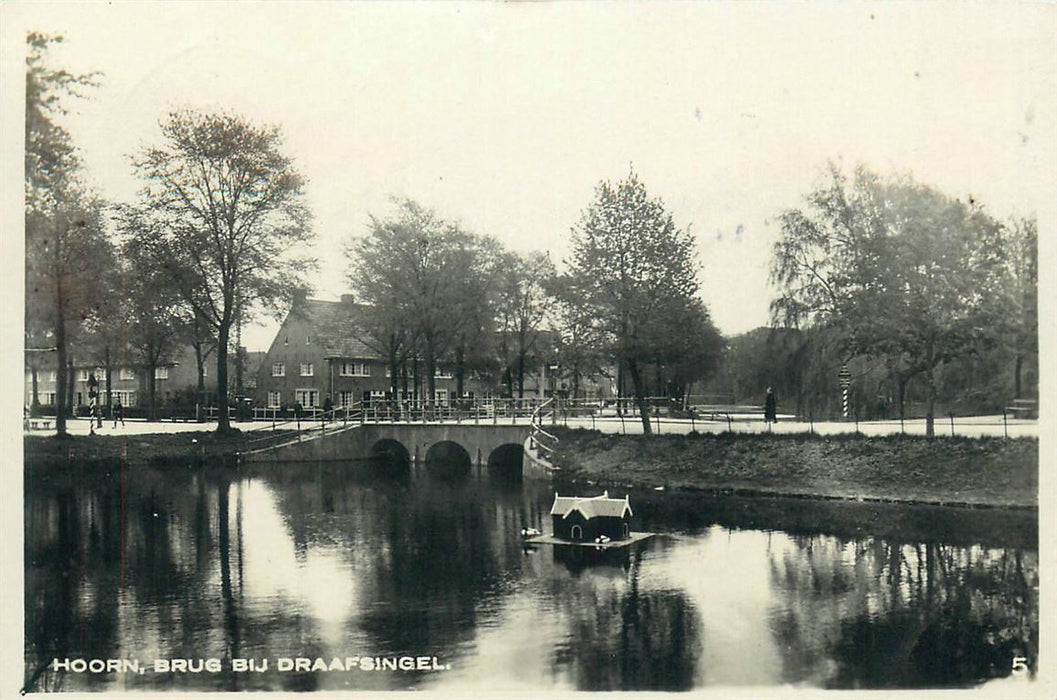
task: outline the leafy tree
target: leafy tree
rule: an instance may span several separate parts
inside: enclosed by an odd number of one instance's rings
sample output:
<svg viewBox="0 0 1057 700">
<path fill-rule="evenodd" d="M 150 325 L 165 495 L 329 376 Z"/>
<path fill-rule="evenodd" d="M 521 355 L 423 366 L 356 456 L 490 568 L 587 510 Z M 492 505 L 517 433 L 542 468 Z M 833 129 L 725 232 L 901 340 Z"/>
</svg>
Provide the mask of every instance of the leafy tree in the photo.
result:
<svg viewBox="0 0 1057 700">
<path fill-rule="evenodd" d="M 451 358 L 460 366 L 465 364 L 465 350 L 483 327 L 482 319 L 489 315 L 489 283 L 493 245 L 486 239 L 472 235 L 411 200 L 399 200 L 396 215 L 386 219 L 372 218 L 368 235 L 351 240 L 346 249 L 350 259 L 349 281 L 358 299 L 367 306 L 368 328 L 374 342 L 390 363 L 391 386 L 395 395 L 398 367 L 410 359 L 417 368 L 419 358 L 423 362 L 429 402 L 435 395 L 435 375 L 440 360 Z"/>
<path fill-rule="evenodd" d="M 72 389 L 72 358 L 69 354 L 72 339 L 84 321 L 93 317 L 106 292 L 101 276 L 112 263 L 113 248 L 105 233 L 101 202 L 87 190 L 80 178 L 81 164 L 69 133 L 60 123 L 66 98 L 79 95 L 81 89 L 95 84 L 93 75 L 76 75 L 48 67 L 46 60 L 48 46 L 62 39 L 31 32 L 27 37 L 25 149 L 26 321 L 27 337 L 44 338 L 54 344 L 56 351 L 56 423 L 58 436 L 66 435 L 66 420 Z"/>
<path fill-rule="evenodd" d="M 181 305 L 180 291 L 173 283 L 173 279 L 164 268 L 155 264 L 151 257 L 151 251 L 142 245 L 142 239 L 132 238 L 124 247 L 123 251 L 126 262 L 126 287 L 128 294 L 129 347 L 132 355 L 143 369 L 148 396 L 148 418 L 154 420 L 158 406 L 156 393 L 158 368 L 166 365 L 174 359 L 177 342 L 187 335 L 186 315 Z"/>
<path fill-rule="evenodd" d="M 911 376 L 925 377 L 927 434 L 933 435 L 936 391 L 933 370 L 942 363 L 990 347 L 1001 334 L 1007 309 L 1002 307 L 1000 225 L 977 203 L 963 203 L 906 177 L 886 180 L 860 167 L 851 182 L 833 166 L 828 183 L 806 196 L 806 208 L 784 211 L 780 217 L 782 236 L 774 248 L 771 273 L 781 292 L 771 306 L 776 325 L 812 324 L 835 329 L 844 334 L 846 355 L 867 354 L 892 356 L 894 371 L 903 385 Z"/>
<path fill-rule="evenodd" d="M 184 110 L 171 113 L 162 126 L 163 144 L 145 150 L 133 163 L 144 183 L 139 206 L 125 211 L 124 227 L 144 249 L 144 258 L 163 268 L 175 281 L 184 301 L 216 336 L 218 431 L 228 431 L 228 358 L 232 331 L 254 303 L 276 308 L 290 301 L 313 262 L 301 254 L 301 246 L 310 239 L 309 213 L 303 203 L 303 179 L 282 151 L 282 139 L 278 127 L 255 125 L 230 114 L 207 114 Z"/>
<path fill-rule="evenodd" d="M 517 397 L 523 397 L 526 364 L 535 350 L 546 315 L 552 304 L 552 299 L 547 292 L 547 282 L 556 275 L 554 267 L 546 252 L 524 256 L 509 254 L 504 256 L 497 286 L 498 292 L 497 307 L 499 311 L 498 326 L 503 339 L 503 347 L 509 348 L 503 359 L 506 364 L 506 375 L 517 382 Z"/>
<path fill-rule="evenodd" d="M 656 324 L 653 364 L 656 377 L 656 393 L 684 401 L 693 382 L 705 379 L 717 370 L 724 345 L 724 339 L 712 322 L 708 310 L 698 298 L 675 300 L 653 318 Z M 672 328 L 680 329 L 679 333 L 673 333 Z"/>
<path fill-rule="evenodd" d="M 1026 363 L 1037 364 L 1038 342 L 1038 255 L 1037 222 L 1032 218 L 1011 221 L 1003 230 L 1003 239 L 1008 263 L 1010 319 L 1012 325 L 1011 344 L 1014 355 L 1014 399 L 1022 396 L 1022 373 Z"/>
<path fill-rule="evenodd" d="M 664 312 L 682 304 L 690 304 L 698 290 L 692 238 L 688 231 L 677 229 L 671 216 L 658 199 L 651 199 L 633 171 L 626 180 L 615 183 L 606 181 L 599 184 L 593 201 L 572 231 L 574 250 L 570 274 L 589 312 L 600 321 L 613 356 L 629 371 L 645 434 L 651 433 L 642 368 L 656 357 L 656 344 L 686 332 L 677 323 L 665 322 Z"/>
<path fill-rule="evenodd" d="M 557 362 L 563 373 L 569 380 L 570 396 L 575 399 L 579 396 L 581 383 L 584 379 L 605 374 L 607 366 L 605 331 L 590 310 L 581 291 L 576 287 L 573 279 L 566 275 L 552 277 L 547 283 L 547 291 L 553 300 L 552 311 L 549 315 L 549 321 L 555 330 L 557 341 L 555 352 Z"/>
</svg>

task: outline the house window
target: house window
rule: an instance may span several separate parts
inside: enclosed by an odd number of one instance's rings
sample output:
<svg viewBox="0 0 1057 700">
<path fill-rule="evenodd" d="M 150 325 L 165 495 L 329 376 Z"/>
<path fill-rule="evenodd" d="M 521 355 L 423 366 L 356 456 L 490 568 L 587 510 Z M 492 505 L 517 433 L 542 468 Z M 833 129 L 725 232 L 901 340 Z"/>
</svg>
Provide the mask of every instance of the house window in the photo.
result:
<svg viewBox="0 0 1057 700">
<path fill-rule="evenodd" d="M 295 400 L 304 408 L 313 408 L 318 406 L 318 390 L 312 389 L 297 389 L 295 392 Z"/>
<path fill-rule="evenodd" d="M 277 391 L 268 391 L 267 406 L 269 408 L 281 408 L 281 392 Z"/>
<path fill-rule="evenodd" d="M 306 345 L 310 345 L 311 343 L 310 336 L 306 336 L 306 340 L 305 343 Z"/>
<path fill-rule="evenodd" d="M 57 370 L 50 370 L 44 374 L 44 380 L 50 382 L 57 382 Z M 54 396 L 54 394 L 51 395 Z"/>
<path fill-rule="evenodd" d="M 54 405 L 56 396 L 55 392 L 40 392 L 39 397 L 42 404 L 47 405 Z"/>
<path fill-rule="evenodd" d="M 387 399 L 385 390 L 371 390 L 370 397 L 372 401 L 377 400 L 383 400 Z"/>
<path fill-rule="evenodd" d="M 119 370 L 119 379 L 127 381 L 135 379 L 135 372 L 130 368 L 126 368 L 124 367 Z"/>
<path fill-rule="evenodd" d="M 285 364 L 281 362 L 277 362 L 273 363 L 272 370 L 272 377 L 285 377 Z"/>
<path fill-rule="evenodd" d="M 437 366 L 434 373 L 435 378 L 448 379 L 454 378 L 453 371 L 449 368 L 444 368 Z"/>
<path fill-rule="evenodd" d="M 83 381 L 84 382 L 88 381 L 90 373 L 89 369 L 81 369 L 78 373 L 78 377 L 79 381 Z"/>
<path fill-rule="evenodd" d="M 165 380 L 169 379 L 169 367 L 157 367 L 155 374 L 156 379 L 161 380 Z"/>
<path fill-rule="evenodd" d="M 202 370 L 202 374 L 203 378 L 208 376 L 208 366 L 204 364 L 203 363 Z"/>
<path fill-rule="evenodd" d="M 348 407 L 353 405 L 355 401 L 353 392 L 349 390 L 343 390 L 338 392 L 338 407 Z"/>
<path fill-rule="evenodd" d="M 136 392 L 131 390 L 115 390 L 113 394 L 114 401 L 120 401 L 123 407 L 135 406 L 136 402 Z"/>
<path fill-rule="evenodd" d="M 365 377 L 370 376 L 370 366 L 365 362 L 341 362 L 339 369 L 340 376 L 352 376 Z"/>
<path fill-rule="evenodd" d="M 436 405 L 444 407 L 448 405 L 449 395 L 448 391 L 444 390 L 435 390 L 435 401 Z"/>
<path fill-rule="evenodd" d="M 300 376 L 305 377 L 309 377 L 314 376 L 314 368 L 312 363 L 301 363 L 300 366 Z"/>
</svg>

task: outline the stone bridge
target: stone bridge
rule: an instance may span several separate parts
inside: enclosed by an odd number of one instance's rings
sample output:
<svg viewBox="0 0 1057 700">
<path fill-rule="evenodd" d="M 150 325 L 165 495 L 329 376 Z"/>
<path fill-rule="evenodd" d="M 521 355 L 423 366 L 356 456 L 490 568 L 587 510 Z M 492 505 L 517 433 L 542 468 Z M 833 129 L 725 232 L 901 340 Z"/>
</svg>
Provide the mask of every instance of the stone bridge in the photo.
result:
<svg viewBox="0 0 1057 700">
<path fill-rule="evenodd" d="M 494 465 L 520 465 L 522 475 L 541 477 L 551 475 L 548 467 L 525 449 L 532 427 L 528 423 L 519 425 L 452 423 L 435 424 L 409 423 L 366 423 L 242 455 L 243 462 L 308 462 L 352 460 L 383 456 L 427 464 L 436 459 L 461 458 L 471 465 L 490 468 Z"/>
</svg>

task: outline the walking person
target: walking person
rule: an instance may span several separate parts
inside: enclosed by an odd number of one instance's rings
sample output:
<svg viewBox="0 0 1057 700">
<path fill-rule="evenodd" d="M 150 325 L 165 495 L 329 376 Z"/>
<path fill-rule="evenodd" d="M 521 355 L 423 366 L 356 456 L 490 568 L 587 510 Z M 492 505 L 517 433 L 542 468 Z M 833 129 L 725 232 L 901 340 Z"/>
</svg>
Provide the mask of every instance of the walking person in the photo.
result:
<svg viewBox="0 0 1057 700">
<path fill-rule="evenodd" d="M 776 408 L 776 397 L 771 387 L 767 387 L 764 410 L 764 418 L 766 423 L 777 423 Z"/>
<path fill-rule="evenodd" d="M 123 410 L 123 406 L 119 397 L 112 406 L 113 427 L 116 428 L 119 420 L 124 428 L 125 424 Z"/>
</svg>

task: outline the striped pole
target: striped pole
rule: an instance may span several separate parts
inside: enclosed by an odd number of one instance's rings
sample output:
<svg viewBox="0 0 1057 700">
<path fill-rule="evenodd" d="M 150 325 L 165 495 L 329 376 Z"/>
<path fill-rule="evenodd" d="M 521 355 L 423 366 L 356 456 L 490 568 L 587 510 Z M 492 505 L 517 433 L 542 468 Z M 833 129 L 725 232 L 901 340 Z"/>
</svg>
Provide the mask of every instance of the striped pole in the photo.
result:
<svg viewBox="0 0 1057 700">
<path fill-rule="evenodd" d="M 842 364 L 839 374 L 839 380 L 842 390 L 842 415 L 844 420 L 848 419 L 850 406 L 849 397 L 849 389 L 851 381 L 850 372 L 846 364 Z"/>
</svg>

